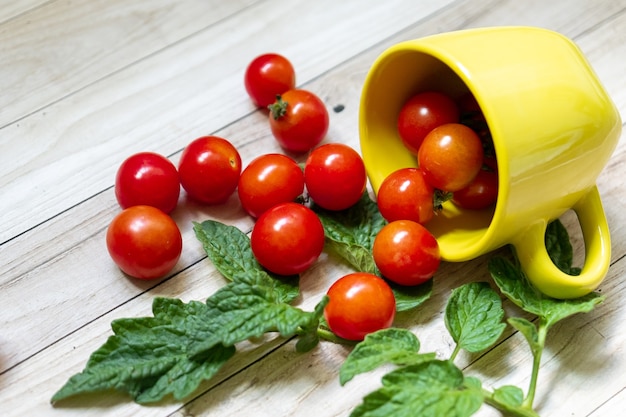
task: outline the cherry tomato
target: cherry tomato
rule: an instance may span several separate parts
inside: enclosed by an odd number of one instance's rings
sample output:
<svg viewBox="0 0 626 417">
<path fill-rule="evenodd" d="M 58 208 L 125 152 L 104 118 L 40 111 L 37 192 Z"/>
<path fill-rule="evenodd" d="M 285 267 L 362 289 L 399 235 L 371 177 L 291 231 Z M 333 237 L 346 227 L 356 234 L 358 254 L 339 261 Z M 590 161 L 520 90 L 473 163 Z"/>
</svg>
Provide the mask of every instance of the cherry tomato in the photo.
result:
<svg viewBox="0 0 626 417">
<path fill-rule="evenodd" d="M 289 90 L 294 89 L 296 80 L 294 67 L 288 59 L 281 55 L 273 53 L 268 53 L 256 57 L 248 66 L 245 72 L 244 81 L 246 90 L 251 99 L 256 106 L 265 108 L 276 101 L 276 96 L 284 93 Z"/>
<path fill-rule="evenodd" d="M 324 310 L 324 316 L 330 328 L 336 335 L 345 339 L 360 341 L 368 334 L 392 326 L 396 311 L 396 304 L 394 295 L 388 284 L 382 279 L 374 274 L 362 272 L 356 272 L 344 276 L 331 285 L 327 293 L 329 301 Z"/>
<path fill-rule="evenodd" d="M 236 148 L 228 140 L 214 136 L 204 136 L 193 141 L 184 149 L 179 162 L 179 173 L 181 184 L 191 198 L 205 204 L 218 204 L 227 200 L 237 187 L 242 167 L 241 158 Z"/>
<path fill-rule="evenodd" d="M 377 195 L 377 202 L 380 213 L 387 221 L 402 220 L 411 220 L 424 224 L 431 220 L 434 214 L 434 188 L 426 181 L 422 172 L 419 168 L 403 168 L 393 172 L 384 179 L 379 188 Z"/>
<path fill-rule="evenodd" d="M 303 272 L 315 262 L 323 250 L 324 242 L 324 230 L 321 222 L 315 213 L 310 209 L 300 204 L 290 202 L 280 204 L 264 212 L 257 220 L 251 234 L 251 249 L 258 262 L 268 270 L 280 275 L 295 275 Z"/>
<path fill-rule="evenodd" d="M 439 247 L 436 238 L 423 226 L 416 222 L 408 220 L 398 220 L 389 223 L 383 227 L 375 237 L 373 247 L 373 258 L 377 266 L 384 277 L 400 285 L 411 286 L 422 284 L 431 278 L 439 267 L 440 261 Z"/>
<path fill-rule="evenodd" d="M 240 177 L 238 187 L 238 193 L 243 209 L 253 217 L 258 217 L 268 209 L 280 203 L 295 201 L 304 192 L 304 175 L 299 165 L 291 158 L 282 154 L 265 154 L 254 159 L 243 171 Z"/>
<path fill-rule="evenodd" d="M 482 209 L 491 206 L 496 202 L 498 193 L 498 177 L 497 172 L 489 170 L 480 170 L 472 182 L 466 187 L 453 193 L 452 202 L 461 208 L 470 209 Z"/>
<path fill-rule="evenodd" d="M 473 180 L 482 167 L 484 154 L 481 141 L 477 134 L 470 128 L 458 123 L 450 123 L 435 128 L 425 138 L 418 153 L 418 163 L 425 176 L 426 181 L 436 188 L 444 191 L 453 192 L 465 187 Z"/>
<path fill-rule="evenodd" d="M 398 117 L 398 132 L 404 144 L 413 154 L 417 154 L 422 142 L 428 133 L 436 127 L 448 123 L 454 123 L 459 122 L 459 110 L 456 103 L 449 97 L 442 93 L 434 91 L 427 91 L 415 95 L 408 100 L 402 107 Z"/>
<path fill-rule="evenodd" d="M 306 161 L 304 171 L 305 182 L 308 194 L 317 205 L 328 210 L 341 210 L 346 209 L 357 203 L 365 191 L 367 179 L 364 163 L 360 155 L 352 147 L 338 143 L 329 143 L 316 148 L 311 152 Z"/>
<path fill-rule="evenodd" d="M 166 214 L 155 207 L 141 205 L 130 207 L 124 210 L 114 218 L 107 229 L 106 240 L 108 252 L 113 260 L 123 272 L 133 277 L 147 280 L 161 277 L 168 273 L 176 264 L 181 254 L 182 248 L 182 239 L 181 234 L 175 222 Z"/>
<path fill-rule="evenodd" d="M 323 102 L 314 94 L 306 90 L 294 89 L 286 92 L 277 98 L 275 103 L 270 106 L 270 113 L 269 117 L 270 127 L 273 135 L 282 148 L 290 152 L 299 153 L 307 152 L 319 144 L 327 133 L 329 122 L 328 112 Z"/>
<path fill-rule="evenodd" d="M 150 152 L 141 152 L 128 157 L 119 167 L 116 175 L 115 186 L 115 194 L 120 207 L 126 208 L 136 205 L 148 205 L 158 208 L 167 214 L 173 211 L 177 204 L 180 193 L 180 183 L 178 173 L 174 164 L 164 156 Z"/>
</svg>

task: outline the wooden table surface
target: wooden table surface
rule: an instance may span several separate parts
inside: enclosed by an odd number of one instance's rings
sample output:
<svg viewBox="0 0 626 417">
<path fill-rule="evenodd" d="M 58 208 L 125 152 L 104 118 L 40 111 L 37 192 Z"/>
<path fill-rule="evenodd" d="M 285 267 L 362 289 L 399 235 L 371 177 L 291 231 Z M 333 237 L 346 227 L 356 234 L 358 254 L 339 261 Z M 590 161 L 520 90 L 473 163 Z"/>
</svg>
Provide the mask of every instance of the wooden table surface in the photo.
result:
<svg viewBox="0 0 626 417">
<path fill-rule="evenodd" d="M 140 282 L 124 276 L 109 259 L 104 238 L 109 221 L 120 211 L 113 192 L 114 174 L 124 158 L 138 151 L 156 151 L 177 162 L 183 147 L 198 136 L 213 134 L 228 138 L 240 151 L 244 165 L 258 154 L 281 151 L 271 135 L 264 112 L 255 110 L 244 90 L 243 73 L 250 60 L 263 52 L 278 52 L 288 57 L 296 67 L 298 85 L 319 94 L 330 111 L 330 129 L 324 142 L 344 142 L 358 149 L 358 102 L 366 73 L 377 56 L 392 43 L 464 28 L 506 25 L 532 25 L 556 30 L 573 39 L 584 52 L 622 114 L 626 112 L 626 0 L 424 0 L 352 1 L 182 0 L 25 0 L 0 2 L 0 415 L 223 416 L 347 416 L 366 394 L 379 386 L 379 372 L 360 377 L 341 388 L 337 373 L 349 349 L 326 341 L 308 354 L 295 353 L 293 341 L 278 338 L 247 344 L 220 372 L 185 402 L 166 401 L 155 406 L 139 406 L 120 394 L 86 396 L 53 408 L 49 400 L 70 376 L 82 370 L 88 358 L 111 334 L 110 322 L 115 318 L 147 316 L 156 295 L 201 301 L 225 284 L 192 232 L 192 222 L 213 218 L 249 231 L 253 223 L 241 210 L 235 194 L 225 205 L 209 207 L 188 202 L 184 193 L 174 216 L 184 236 L 183 255 L 171 275 L 159 281 Z M 574 316 L 551 330 L 539 377 L 536 407 L 542 416 L 618 416 L 626 409 L 626 286 L 626 235 L 624 183 L 626 176 L 626 149 L 623 139 L 597 181 L 612 234 L 612 264 L 599 290 L 607 299 L 591 313 Z M 466 281 L 489 279 L 486 267 L 489 255 L 464 264 L 444 264 L 436 277 L 432 299 L 399 323 L 416 331 L 423 348 L 446 358 L 453 346 L 443 324 L 442 310 L 450 289 Z M 509 327 L 499 344 L 485 354 L 460 356 L 459 361 L 468 373 L 479 376 L 489 388 L 511 383 L 527 389 L 531 356 L 523 337 Z M 323 256 L 302 278 L 303 308 L 308 309 L 345 270 Z M 501 415 L 485 405 L 478 416 Z M 574 238 L 578 256 L 582 252 L 580 239 Z M 571 215 L 563 220 L 570 227 Z"/>
</svg>

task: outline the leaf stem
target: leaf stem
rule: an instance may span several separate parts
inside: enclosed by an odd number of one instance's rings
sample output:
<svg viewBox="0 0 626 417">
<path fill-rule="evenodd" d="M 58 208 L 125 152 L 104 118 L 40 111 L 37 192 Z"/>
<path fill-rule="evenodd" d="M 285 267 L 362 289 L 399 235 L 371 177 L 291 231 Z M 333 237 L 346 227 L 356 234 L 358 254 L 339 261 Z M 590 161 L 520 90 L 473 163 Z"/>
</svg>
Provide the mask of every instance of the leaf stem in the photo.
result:
<svg viewBox="0 0 626 417">
<path fill-rule="evenodd" d="M 461 349 L 461 345 L 457 343 L 453 351 L 450 356 L 450 361 L 453 362 L 460 351 Z"/>
<path fill-rule="evenodd" d="M 344 345 L 353 346 L 357 344 L 357 342 L 341 338 L 336 335 L 331 331 L 321 327 L 317 327 L 317 334 L 320 339 L 326 340 L 335 343 Z"/>
<path fill-rule="evenodd" d="M 541 360 L 546 338 L 548 327 L 543 319 L 540 317 L 537 329 L 537 343 L 535 343 L 532 349 L 533 360 L 532 371 L 527 395 L 523 403 L 527 408 L 532 408 L 535 396 Z"/>
</svg>

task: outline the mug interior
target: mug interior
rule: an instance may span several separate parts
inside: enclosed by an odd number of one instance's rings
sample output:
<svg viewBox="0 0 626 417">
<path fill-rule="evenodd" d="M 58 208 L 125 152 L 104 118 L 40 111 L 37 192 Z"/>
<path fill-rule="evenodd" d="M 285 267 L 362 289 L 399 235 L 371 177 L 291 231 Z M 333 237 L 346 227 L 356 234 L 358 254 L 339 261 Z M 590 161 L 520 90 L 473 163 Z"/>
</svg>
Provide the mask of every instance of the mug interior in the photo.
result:
<svg viewBox="0 0 626 417">
<path fill-rule="evenodd" d="M 360 115 L 360 134 L 361 148 L 369 179 L 376 194 L 384 179 L 395 170 L 407 167 L 417 167 L 417 158 L 405 148 L 397 130 L 397 117 L 404 103 L 415 94 L 425 91 L 439 91 L 456 100 L 466 93 L 474 93 L 458 74 L 443 61 L 429 53 L 408 48 L 398 45 L 395 49 L 391 49 L 374 64 L 365 84 L 362 97 Z M 442 259 L 450 261 L 461 261 L 470 259 L 476 256 L 476 245 L 482 246 L 481 240 L 486 239 L 497 206 L 480 210 L 471 210 L 461 209 L 449 201 L 444 204 L 443 209 L 426 226 L 437 238 L 440 248 Z M 500 200 L 502 187 L 499 187 L 498 200 Z M 498 153 L 496 144 L 496 159 Z"/>
</svg>

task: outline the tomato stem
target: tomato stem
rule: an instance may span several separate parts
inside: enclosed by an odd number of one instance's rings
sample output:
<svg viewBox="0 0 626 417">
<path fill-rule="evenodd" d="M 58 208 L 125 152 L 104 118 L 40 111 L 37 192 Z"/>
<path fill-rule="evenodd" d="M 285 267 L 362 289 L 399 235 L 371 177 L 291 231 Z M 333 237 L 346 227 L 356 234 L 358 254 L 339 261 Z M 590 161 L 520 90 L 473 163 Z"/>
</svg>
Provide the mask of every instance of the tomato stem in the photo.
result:
<svg viewBox="0 0 626 417">
<path fill-rule="evenodd" d="M 453 195 L 453 193 L 445 191 L 439 189 L 435 189 L 433 195 L 433 207 L 436 213 L 443 209 L 443 204 L 447 201 L 452 199 Z"/>
<path fill-rule="evenodd" d="M 288 103 L 282 99 L 281 95 L 276 95 L 276 101 L 268 106 L 268 108 L 274 120 L 278 120 L 286 114 Z"/>
<path fill-rule="evenodd" d="M 532 371 L 528 390 L 526 398 L 524 400 L 524 405 L 530 408 L 532 408 L 535 396 L 539 370 L 544 346 L 548 329 L 548 325 L 545 325 L 544 320 L 540 318 L 540 322 L 538 326 L 538 330 L 537 341 L 532 348 L 533 362 Z"/>
<path fill-rule="evenodd" d="M 460 351 L 461 350 L 461 346 L 458 344 L 456 344 L 454 349 L 450 357 L 450 361 L 453 362 Z"/>
</svg>

